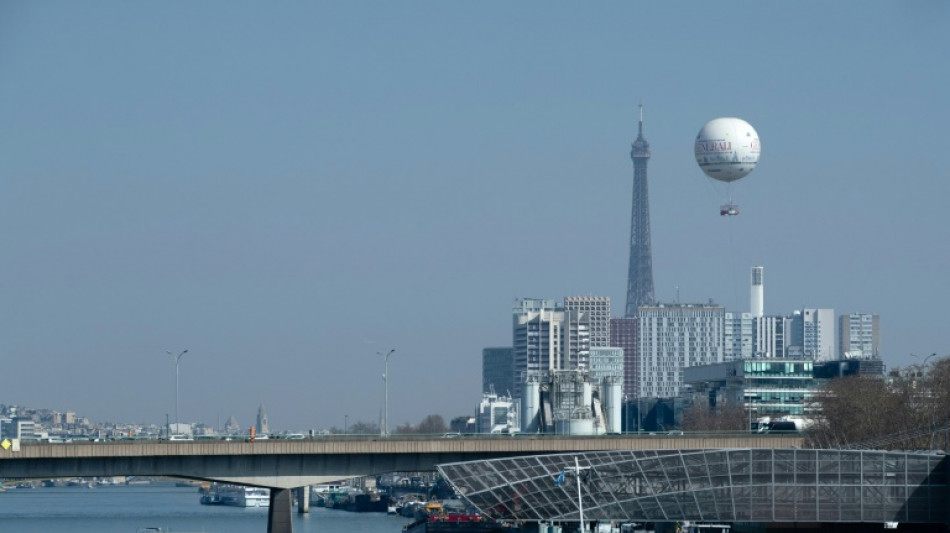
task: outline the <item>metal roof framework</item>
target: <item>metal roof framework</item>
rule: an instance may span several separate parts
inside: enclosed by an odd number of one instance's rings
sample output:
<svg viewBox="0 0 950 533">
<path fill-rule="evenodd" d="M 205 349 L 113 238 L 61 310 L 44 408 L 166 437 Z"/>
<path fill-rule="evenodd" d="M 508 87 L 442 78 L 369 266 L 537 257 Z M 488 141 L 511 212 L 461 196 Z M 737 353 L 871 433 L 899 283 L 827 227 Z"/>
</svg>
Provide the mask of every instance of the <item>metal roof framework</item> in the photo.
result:
<svg viewBox="0 0 950 533">
<path fill-rule="evenodd" d="M 692 450 L 610 451 L 516 457 L 439 465 L 441 474 L 469 501 L 485 515 L 498 520 L 543 521 L 578 521 L 580 517 L 579 493 L 585 519 L 639 522 L 668 522 L 688 520 L 704 522 L 853 522 L 950 523 L 950 463 L 945 455 L 929 452 L 814 449 L 720 449 Z M 584 472 L 580 489 L 571 471 L 576 457 Z M 563 471 L 562 483 L 554 482 Z"/>
</svg>

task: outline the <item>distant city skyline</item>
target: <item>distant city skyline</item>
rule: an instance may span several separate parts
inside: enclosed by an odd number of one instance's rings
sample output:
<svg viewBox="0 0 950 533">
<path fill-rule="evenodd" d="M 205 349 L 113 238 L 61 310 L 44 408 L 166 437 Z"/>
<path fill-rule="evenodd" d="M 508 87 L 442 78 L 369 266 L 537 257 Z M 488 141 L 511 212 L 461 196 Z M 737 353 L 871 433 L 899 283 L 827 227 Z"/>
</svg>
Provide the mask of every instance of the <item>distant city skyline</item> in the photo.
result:
<svg viewBox="0 0 950 533">
<path fill-rule="evenodd" d="M 947 2 L 739 5 L 692 14 L 676 5 L 612 3 L 592 9 L 566 4 L 297 4 L 265 7 L 244 1 L 152 6 L 109 0 L 91 5 L 55 0 L 0 5 L 0 311 L 1 402 L 75 411 L 93 419 L 165 424 L 167 416 L 211 424 L 235 414 L 244 427 L 263 403 L 272 428 L 344 427 L 345 420 L 377 423 L 387 402 L 390 428 L 431 415 L 472 415 L 480 398 L 482 349 L 511 344 L 511 302 L 521 297 L 609 296 L 616 316 L 624 314 L 630 241 L 631 159 L 642 101 L 650 146 L 650 207 L 654 294 L 658 302 L 707 302 L 711 299 L 728 311 L 749 312 L 749 268 L 762 265 L 768 273 L 766 316 L 810 308 L 879 316 L 880 353 L 888 367 L 914 365 L 914 354 L 949 353 L 941 306 L 950 298 L 947 196 L 942 125 L 950 123 Z M 719 217 L 723 190 L 697 167 L 692 149 L 696 133 L 710 118 L 740 116 L 757 130 L 763 147 L 756 171 L 731 187 L 741 215 Z M 385 403 L 381 353 L 392 349 Z M 188 348 L 178 375 L 167 355 Z"/>
</svg>

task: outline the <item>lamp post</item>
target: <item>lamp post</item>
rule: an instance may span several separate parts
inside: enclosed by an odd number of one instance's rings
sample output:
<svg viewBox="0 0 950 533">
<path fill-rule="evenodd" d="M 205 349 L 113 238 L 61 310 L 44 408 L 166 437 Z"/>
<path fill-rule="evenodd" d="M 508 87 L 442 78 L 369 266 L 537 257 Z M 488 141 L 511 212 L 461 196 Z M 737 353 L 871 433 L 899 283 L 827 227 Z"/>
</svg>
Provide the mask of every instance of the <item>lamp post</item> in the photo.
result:
<svg viewBox="0 0 950 533">
<path fill-rule="evenodd" d="M 631 433 L 631 428 L 629 427 L 630 423 L 630 407 L 627 393 L 623 395 L 624 405 L 624 412 L 625 414 L 624 419 L 624 423 L 623 425 L 626 433 Z"/>
<path fill-rule="evenodd" d="M 934 442 L 936 438 L 936 419 L 935 408 L 933 398 L 934 391 L 931 376 L 927 375 L 917 376 L 914 378 L 921 377 L 929 390 L 927 392 L 927 399 L 930 404 L 931 416 L 931 449 L 934 449 Z M 933 353 L 923 358 L 923 363 L 920 364 L 920 370 L 914 374 L 927 373 L 927 366 L 931 358 L 935 357 L 937 353 Z M 920 357 L 915 354 L 910 355 L 918 360 Z"/>
<path fill-rule="evenodd" d="M 392 349 L 384 355 L 381 351 L 376 353 L 384 357 L 384 372 L 383 377 L 385 390 L 384 401 L 384 411 L 383 426 L 381 429 L 381 434 L 385 436 L 389 434 L 388 430 L 388 360 L 391 355 L 396 350 Z"/>
<path fill-rule="evenodd" d="M 642 410 L 641 396 L 638 393 L 637 404 L 637 433 L 639 434 L 642 430 L 643 421 Z"/>
<path fill-rule="evenodd" d="M 932 353 L 924 358 L 922 363 L 920 364 L 921 368 L 925 370 L 926 366 L 930 359 L 936 356 L 937 355 L 936 353 Z M 917 359 L 920 359 L 917 355 L 912 353 L 911 356 Z"/>
<path fill-rule="evenodd" d="M 580 524 L 579 525 L 579 532 L 585 532 L 585 524 L 583 506 L 581 488 L 581 472 L 584 470 L 589 470 L 591 466 L 581 467 L 579 465 L 579 460 L 577 456 L 574 456 L 575 467 L 565 467 L 564 470 L 573 472 L 575 475 L 577 488 L 577 492 L 579 515 Z"/>
<path fill-rule="evenodd" d="M 185 349 L 176 356 L 170 351 L 166 351 L 166 353 L 174 358 L 175 362 L 176 385 L 175 394 L 176 434 L 179 430 L 179 365 L 181 358 L 189 351 Z"/>
</svg>

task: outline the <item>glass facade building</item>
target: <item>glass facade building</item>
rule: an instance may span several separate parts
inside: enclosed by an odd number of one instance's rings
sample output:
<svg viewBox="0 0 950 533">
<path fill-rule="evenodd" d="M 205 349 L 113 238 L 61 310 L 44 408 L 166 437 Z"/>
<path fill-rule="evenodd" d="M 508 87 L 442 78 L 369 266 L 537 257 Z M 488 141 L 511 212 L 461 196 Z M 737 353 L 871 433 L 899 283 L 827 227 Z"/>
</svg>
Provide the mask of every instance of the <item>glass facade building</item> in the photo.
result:
<svg viewBox="0 0 950 533">
<path fill-rule="evenodd" d="M 901 452 L 804 449 L 715 449 L 697 450 L 612 451 L 517 457 L 440 465 L 439 470 L 455 489 L 484 514 L 498 520 L 542 521 L 579 521 L 581 508 L 586 520 L 644 522 L 698 521 L 703 522 L 824 523 L 950 523 L 948 479 L 949 462 L 946 455 L 921 452 Z M 580 487 L 573 467 L 579 463 Z"/>
<path fill-rule="evenodd" d="M 513 349 L 509 347 L 489 347 L 482 350 L 482 393 L 496 393 L 500 395 L 512 394 L 515 389 L 513 363 Z"/>
<path fill-rule="evenodd" d="M 803 415 L 813 407 L 813 398 L 819 388 L 819 380 L 814 377 L 814 362 L 810 360 L 766 359 L 746 359 L 708 366 L 687 368 L 684 372 L 684 381 L 690 390 L 693 402 L 708 400 L 711 406 L 723 404 L 740 404 L 751 413 L 749 417 Z"/>
</svg>

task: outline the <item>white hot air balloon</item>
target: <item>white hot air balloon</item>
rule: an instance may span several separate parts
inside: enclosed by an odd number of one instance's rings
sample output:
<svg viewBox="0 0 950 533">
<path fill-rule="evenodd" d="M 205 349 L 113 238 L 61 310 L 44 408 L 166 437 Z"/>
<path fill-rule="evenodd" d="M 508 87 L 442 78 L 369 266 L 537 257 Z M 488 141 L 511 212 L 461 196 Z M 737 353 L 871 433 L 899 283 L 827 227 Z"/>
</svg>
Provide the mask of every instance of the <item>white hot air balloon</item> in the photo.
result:
<svg viewBox="0 0 950 533">
<path fill-rule="evenodd" d="M 760 154 L 761 146 L 757 132 L 749 123 L 739 118 L 726 117 L 711 120 L 702 127 L 696 138 L 694 150 L 697 163 L 706 175 L 716 180 L 729 184 L 746 176 L 756 167 Z M 738 208 L 730 199 L 728 203 L 720 207 L 720 215 L 738 215 Z"/>
</svg>

